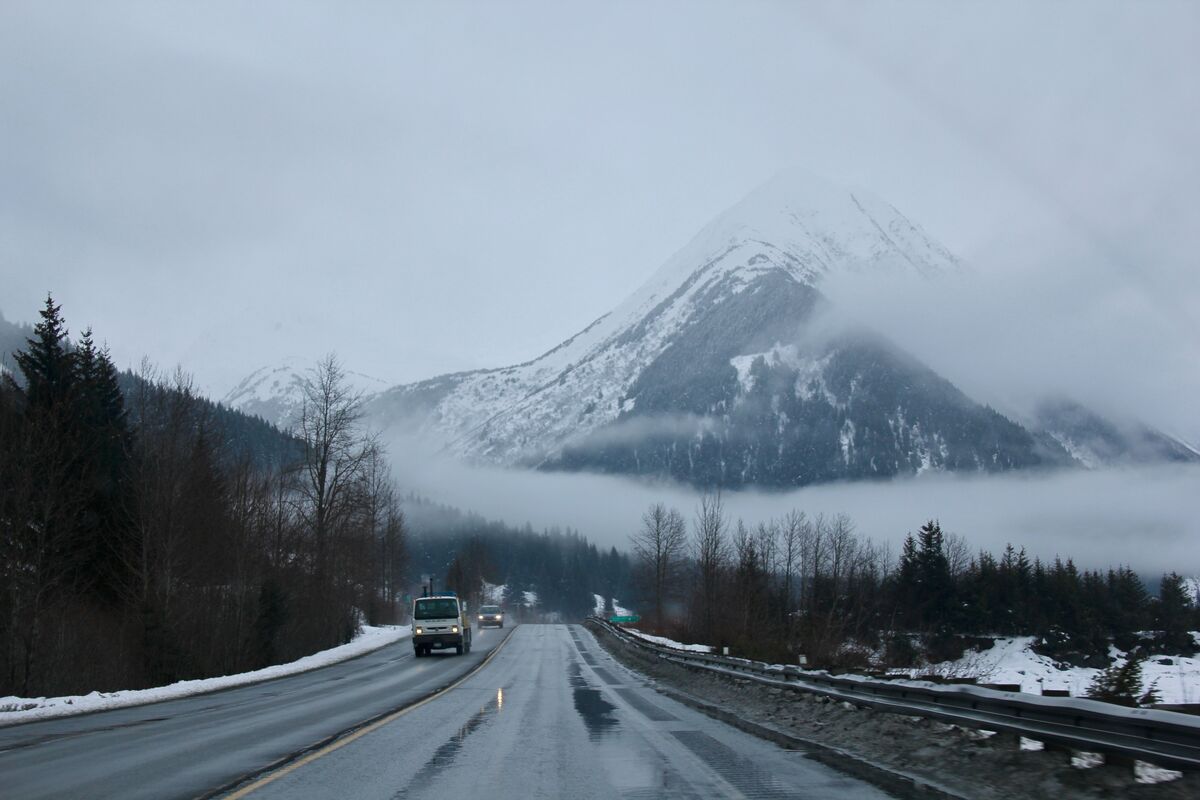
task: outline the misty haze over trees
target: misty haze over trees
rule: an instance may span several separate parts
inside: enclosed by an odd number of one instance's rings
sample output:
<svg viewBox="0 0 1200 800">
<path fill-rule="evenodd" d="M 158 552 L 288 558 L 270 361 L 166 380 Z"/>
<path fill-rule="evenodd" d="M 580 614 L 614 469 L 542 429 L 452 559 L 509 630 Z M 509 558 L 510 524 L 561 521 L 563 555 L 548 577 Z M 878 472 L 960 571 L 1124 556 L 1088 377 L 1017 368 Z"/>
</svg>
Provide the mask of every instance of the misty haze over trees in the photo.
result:
<svg viewBox="0 0 1200 800">
<path fill-rule="evenodd" d="M 57 694 L 158 685 L 180 679 L 228 674 L 282 662 L 348 641 L 364 622 L 396 622 L 406 567 L 406 527 L 380 446 L 359 430 L 357 398 L 343 389 L 339 363 L 330 356 L 317 367 L 308 386 L 303 419 L 293 437 L 200 398 L 183 372 L 166 376 L 147 366 L 137 375 L 121 375 L 88 330 L 73 344 L 58 306 L 48 297 L 32 336 L 15 358 L 15 374 L 0 378 L 0 656 L 0 694 Z"/>
<path fill-rule="evenodd" d="M 809 517 L 799 510 L 750 528 L 727 517 L 719 494 L 705 494 L 688 528 L 681 512 L 655 503 L 644 514 L 642 526 L 631 538 L 636 559 L 635 573 L 650 626 L 676 640 L 730 646 L 736 655 L 792 664 L 803 653 L 811 665 L 831 668 L 900 667 L 959 658 L 967 647 L 991 643 L 980 636 L 1037 636 L 1036 650 L 1057 660 L 1082 666 L 1107 666 L 1110 643 L 1137 653 L 1191 654 L 1197 648 L 1190 632 L 1200 626 L 1197 599 L 1179 574 L 1165 575 L 1155 599 L 1132 569 L 1079 570 L 1070 558 L 1045 563 L 1010 545 L 1000 554 L 972 552 L 964 538 L 944 532 L 935 520 L 906 537 L 898 555 L 859 535 L 847 515 Z"/>
<path fill-rule="evenodd" d="M 547 614 L 562 619 L 580 619 L 594 611 L 596 594 L 610 603 L 615 597 L 627 604 L 633 602 L 632 560 L 614 547 L 604 552 L 577 531 L 552 528 L 538 533 L 529 525 L 517 528 L 410 496 L 406 500 L 406 512 L 412 526 L 411 555 L 414 575 L 430 575 L 435 581 L 434 589 L 447 588 L 461 594 L 474 607 L 484 601 L 483 583 L 505 587 L 504 598 L 493 598 L 514 611 L 525 603 L 525 592 L 532 592 L 538 600 L 530 610 L 538 619 Z"/>
</svg>

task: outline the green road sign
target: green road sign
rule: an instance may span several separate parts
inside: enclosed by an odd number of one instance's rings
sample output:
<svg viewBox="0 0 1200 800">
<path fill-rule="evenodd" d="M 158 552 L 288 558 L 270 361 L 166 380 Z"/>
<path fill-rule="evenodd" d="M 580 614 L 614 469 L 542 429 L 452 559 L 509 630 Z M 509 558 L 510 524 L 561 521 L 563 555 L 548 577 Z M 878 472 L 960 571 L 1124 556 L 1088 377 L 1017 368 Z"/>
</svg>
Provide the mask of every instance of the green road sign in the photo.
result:
<svg viewBox="0 0 1200 800">
<path fill-rule="evenodd" d="M 636 623 L 640 621 L 640 616 L 636 615 L 629 615 L 627 616 L 612 616 L 609 618 L 609 622 L 615 624 Z"/>
</svg>

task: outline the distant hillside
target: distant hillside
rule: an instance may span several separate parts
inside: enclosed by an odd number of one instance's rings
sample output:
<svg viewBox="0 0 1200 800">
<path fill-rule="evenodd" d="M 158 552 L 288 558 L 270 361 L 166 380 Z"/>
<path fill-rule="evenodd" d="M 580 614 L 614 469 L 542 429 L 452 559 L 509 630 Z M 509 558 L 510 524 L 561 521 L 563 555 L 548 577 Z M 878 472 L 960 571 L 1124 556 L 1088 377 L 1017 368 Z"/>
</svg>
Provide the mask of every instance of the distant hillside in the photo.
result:
<svg viewBox="0 0 1200 800">
<path fill-rule="evenodd" d="M 23 347 L 27 338 L 33 334 L 32 326 L 9 322 L 0 314 L 0 368 L 7 368 L 11 370 L 14 366 L 11 355 Z"/>
<path fill-rule="evenodd" d="M 303 455 L 303 446 L 300 441 L 261 418 L 243 413 L 201 396 L 197 401 L 205 414 L 214 420 L 218 429 L 222 432 L 221 450 L 230 459 L 247 458 L 259 467 L 281 467 L 298 461 Z M 152 385 L 133 373 L 126 371 L 120 374 L 119 379 L 126 398 L 126 406 L 132 422 L 139 423 L 137 396 L 142 390 L 153 393 L 170 392 L 177 390 Z"/>
</svg>

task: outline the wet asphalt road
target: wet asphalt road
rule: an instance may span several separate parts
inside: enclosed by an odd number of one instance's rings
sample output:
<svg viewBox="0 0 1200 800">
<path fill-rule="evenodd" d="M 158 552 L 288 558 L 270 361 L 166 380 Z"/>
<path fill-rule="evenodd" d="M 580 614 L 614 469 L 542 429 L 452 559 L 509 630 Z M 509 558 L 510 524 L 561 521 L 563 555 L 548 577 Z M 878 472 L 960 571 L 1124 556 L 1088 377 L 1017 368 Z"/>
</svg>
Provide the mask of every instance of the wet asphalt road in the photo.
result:
<svg viewBox="0 0 1200 800">
<path fill-rule="evenodd" d="M 451 691 L 333 750 L 268 777 L 269 782 L 244 793 L 251 798 L 484 798 L 491 800 L 514 798 L 886 798 L 878 789 L 720 723 L 654 692 L 645 681 L 610 658 L 581 626 L 521 625 L 489 664 Z"/>
<path fill-rule="evenodd" d="M 201 796 L 375 716 L 407 704 L 452 682 L 485 657 L 512 629 L 476 631 L 471 654 L 459 657 L 445 651 L 417 660 L 407 640 L 359 658 L 303 674 L 221 692 L 130 708 L 0 728 L 0 799 L 13 800 L 40 798 L 191 798 Z M 336 795 L 349 799 L 354 793 L 342 791 Z"/>
</svg>

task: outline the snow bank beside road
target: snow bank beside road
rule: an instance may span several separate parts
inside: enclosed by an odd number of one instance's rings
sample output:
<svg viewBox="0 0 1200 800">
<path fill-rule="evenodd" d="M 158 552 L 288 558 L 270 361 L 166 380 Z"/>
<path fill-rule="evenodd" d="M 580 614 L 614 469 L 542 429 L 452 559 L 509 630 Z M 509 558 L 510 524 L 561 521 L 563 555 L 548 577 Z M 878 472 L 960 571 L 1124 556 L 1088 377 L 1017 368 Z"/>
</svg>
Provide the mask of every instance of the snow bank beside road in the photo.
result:
<svg viewBox="0 0 1200 800">
<path fill-rule="evenodd" d="M 697 644 L 685 644 L 674 641 L 664 637 L 648 634 L 632 628 L 624 628 L 627 632 L 647 641 L 670 648 L 692 652 L 707 653 L 711 653 L 715 650 L 712 646 Z"/>
<path fill-rule="evenodd" d="M 112 692 L 93 692 L 87 695 L 44 698 L 0 697 L 0 726 L 37 719 L 67 716 L 96 711 L 140 705 L 241 686 L 309 671 L 360 656 L 411 636 L 411 627 L 406 625 L 381 627 L 363 626 L 360 634 L 347 644 L 307 656 L 292 662 L 249 672 L 205 679 L 179 681 L 165 686 L 139 690 L 120 690 Z"/>
</svg>

